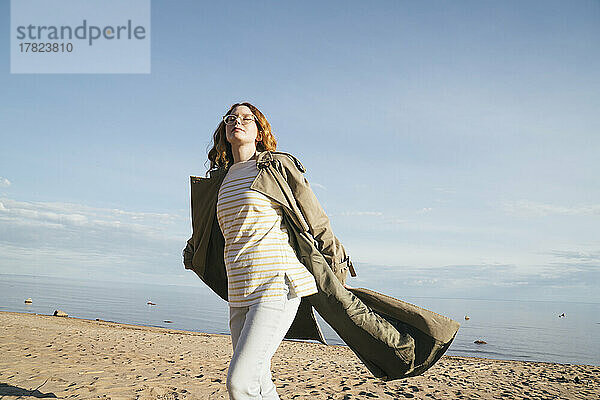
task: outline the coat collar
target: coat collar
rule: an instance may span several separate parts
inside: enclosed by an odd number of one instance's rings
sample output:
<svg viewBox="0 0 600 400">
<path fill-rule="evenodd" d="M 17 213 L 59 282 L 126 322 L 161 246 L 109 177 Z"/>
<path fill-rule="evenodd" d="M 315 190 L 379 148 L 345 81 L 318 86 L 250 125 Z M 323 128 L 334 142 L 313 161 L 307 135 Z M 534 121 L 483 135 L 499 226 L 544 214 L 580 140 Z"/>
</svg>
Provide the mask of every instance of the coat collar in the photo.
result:
<svg viewBox="0 0 600 400">
<path fill-rule="evenodd" d="M 258 153 L 256 163 L 257 161 L 257 168 L 262 169 L 266 168 L 266 167 L 275 160 L 271 151 L 266 150 Z M 219 168 L 208 171 L 211 178 L 216 177 L 220 177 L 225 175 L 229 168 Z"/>
<path fill-rule="evenodd" d="M 272 154 L 270 151 L 266 150 L 266 151 L 259 152 L 257 158 L 257 168 L 262 169 L 262 168 L 266 168 L 274 159 Z"/>
</svg>

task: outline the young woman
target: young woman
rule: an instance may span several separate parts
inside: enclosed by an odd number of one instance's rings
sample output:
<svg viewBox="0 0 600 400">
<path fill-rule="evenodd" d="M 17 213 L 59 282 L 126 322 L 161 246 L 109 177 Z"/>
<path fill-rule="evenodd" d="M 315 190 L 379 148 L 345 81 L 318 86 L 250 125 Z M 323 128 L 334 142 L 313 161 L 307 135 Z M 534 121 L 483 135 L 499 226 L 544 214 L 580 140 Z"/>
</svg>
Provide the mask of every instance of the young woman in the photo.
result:
<svg viewBox="0 0 600 400">
<path fill-rule="evenodd" d="M 228 298 L 230 310 L 230 329 L 234 352 L 228 371 L 227 386 L 231 399 L 279 399 L 271 377 L 271 359 L 294 320 L 302 297 L 315 294 L 317 290 L 314 278 L 298 260 L 290 244 L 281 206 L 272 199 L 250 188 L 258 173 L 257 158 L 259 152 L 267 150 L 275 151 L 276 141 L 272 134 L 270 125 L 262 113 L 250 103 L 234 104 L 224 117 L 214 136 L 214 145 L 209 154 L 211 168 L 227 168 L 227 172 L 219 188 L 217 202 L 217 219 L 225 241 L 224 254 L 228 285 Z"/>
<path fill-rule="evenodd" d="M 355 276 L 354 270 L 343 246 L 333 233 L 329 220 L 304 177 L 305 168 L 293 155 L 277 151 L 270 125 L 262 113 L 250 103 L 236 103 L 228 110 L 214 133 L 213 148 L 209 151 L 210 169 L 205 177 L 191 177 L 192 234 L 183 253 L 185 267 L 192 270 L 218 295 L 229 302 L 231 337 L 234 351 L 226 379 L 230 399 L 279 399 L 270 372 L 271 359 L 283 338 L 325 341 L 313 313 L 314 307 L 374 375 L 385 380 L 397 379 L 420 374 L 436 362 L 446 350 L 456 334 L 458 323 L 440 315 L 367 289 L 355 289 L 345 285 L 347 271 Z"/>
</svg>

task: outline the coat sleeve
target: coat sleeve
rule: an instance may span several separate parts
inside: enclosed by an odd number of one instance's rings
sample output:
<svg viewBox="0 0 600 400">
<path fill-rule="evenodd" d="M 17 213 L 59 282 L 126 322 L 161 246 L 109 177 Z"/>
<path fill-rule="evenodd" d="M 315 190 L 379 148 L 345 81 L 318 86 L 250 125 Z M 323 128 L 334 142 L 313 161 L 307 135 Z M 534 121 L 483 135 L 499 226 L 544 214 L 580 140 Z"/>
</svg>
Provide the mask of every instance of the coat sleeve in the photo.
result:
<svg viewBox="0 0 600 400">
<path fill-rule="evenodd" d="M 309 227 L 309 232 L 315 240 L 318 250 L 322 253 L 328 264 L 342 283 L 345 282 L 348 270 L 350 269 L 352 276 L 356 276 L 349 258 L 342 244 L 334 234 L 328 217 L 318 201 L 307 180 L 304 175 L 305 170 L 302 164 L 294 156 L 286 155 L 289 156 L 282 160 L 282 165 L 286 176 L 285 177 L 300 210 Z"/>
</svg>

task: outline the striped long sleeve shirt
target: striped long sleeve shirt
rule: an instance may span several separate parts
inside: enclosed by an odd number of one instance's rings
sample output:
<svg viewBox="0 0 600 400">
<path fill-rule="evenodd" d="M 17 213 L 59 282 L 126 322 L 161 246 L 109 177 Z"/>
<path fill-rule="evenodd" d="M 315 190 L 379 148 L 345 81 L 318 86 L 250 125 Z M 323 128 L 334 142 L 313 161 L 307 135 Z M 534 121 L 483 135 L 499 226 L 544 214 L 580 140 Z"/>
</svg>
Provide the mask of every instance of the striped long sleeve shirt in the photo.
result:
<svg viewBox="0 0 600 400">
<path fill-rule="evenodd" d="M 317 292 L 315 280 L 304 265 L 300 263 L 288 241 L 288 233 L 282 221 L 283 213 L 281 206 L 262 194 L 250 188 L 258 172 L 255 159 L 233 164 L 224 179 L 218 192 L 217 211 L 218 222 L 225 239 L 224 257 L 228 280 L 228 294 L 230 306 L 239 307 L 247 306 L 261 302 L 282 300 L 287 292 L 286 275 L 294 291 L 300 297 L 311 295 Z"/>
</svg>

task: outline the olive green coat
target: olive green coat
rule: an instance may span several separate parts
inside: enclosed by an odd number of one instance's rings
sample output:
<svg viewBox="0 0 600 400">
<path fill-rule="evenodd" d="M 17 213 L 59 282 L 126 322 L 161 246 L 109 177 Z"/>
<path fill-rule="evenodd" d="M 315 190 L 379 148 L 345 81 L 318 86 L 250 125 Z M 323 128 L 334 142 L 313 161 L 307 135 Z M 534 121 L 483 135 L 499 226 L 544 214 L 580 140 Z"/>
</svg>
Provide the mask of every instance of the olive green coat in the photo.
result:
<svg viewBox="0 0 600 400">
<path fill-rule="evenodd" d="M 367 289 L 347 289 L 344 285 L 348 270 L 354 276 L 354 270 L 345 249 L 333 233 L 328 219 L 303 174 L 306 170 L 295 157 L 287 153 L 266 151 L 259 153 L 257 160 L 258 174 L 250 187 L 281 205 L 284 211 L 284 222 L 288 229 L 291 244 L 300 260 L 314 276 L 319 293 L 304 298 L 293 323 L 286 335 L 290 339 L 311 339 L 326 343 L 313 313 L 313 306 L 376 377 L 386 380 L 402 378 L 421 374 L 440 358 L 455 337 L 459 324 L 449 318 Z M 193 270 L 205 283 L 223 299 L 227 301 L 227 279 L 224 261 L 224 240 L 216 216 L 217 193 L 228 170 L 218 169 L 209 172 L 209 178 L 191 177 L 192 234 L 183 253 L 185 268 Z"/>
</svg>

